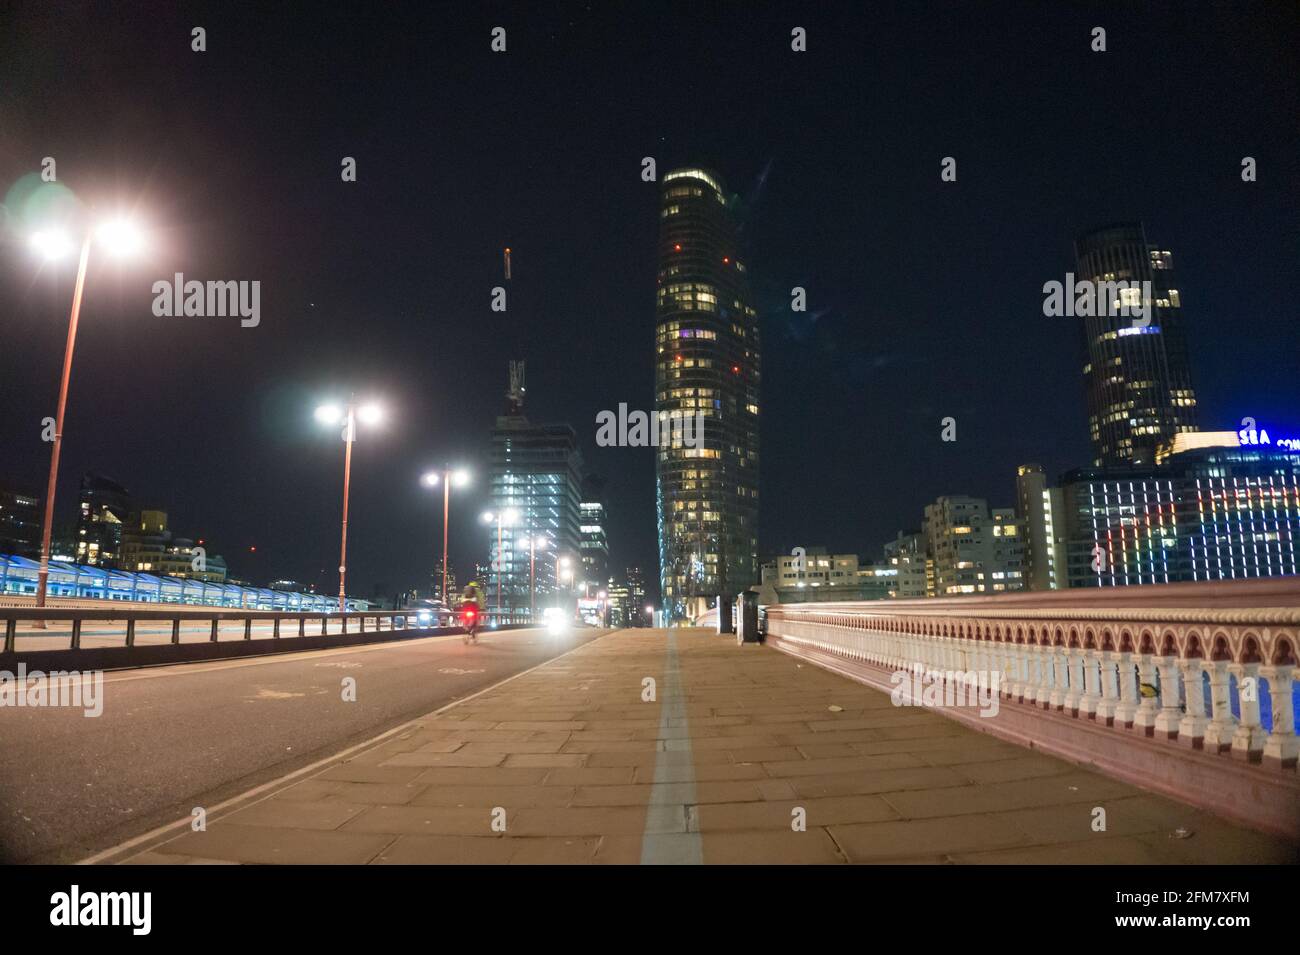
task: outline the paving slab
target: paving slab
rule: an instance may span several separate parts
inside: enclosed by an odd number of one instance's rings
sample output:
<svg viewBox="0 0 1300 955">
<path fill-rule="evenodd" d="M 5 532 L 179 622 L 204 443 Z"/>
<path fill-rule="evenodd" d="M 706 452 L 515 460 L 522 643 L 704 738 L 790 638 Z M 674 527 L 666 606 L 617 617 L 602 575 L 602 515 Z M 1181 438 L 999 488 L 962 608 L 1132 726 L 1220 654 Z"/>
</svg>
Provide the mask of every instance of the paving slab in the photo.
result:
<svg viewBox="0 0 1300 955">
<path fill-rule="evenodd" d="M 741 647 L 706 630 L 615 631 L 439 713 L 422 718 L 399 733 L 210 820 L 206 833 L 189 832 L 143 847 L 130 861 L 145 863 L 636 864 L 644 859 L 729 864 L 1107 864 L 1295 861 L 1296 847 L 1075 765 L 980 733 L 933 712 L 894 707 L 886 694 L 766 647 Z M 642 701 L 644 678 L 656 680 L 657 699 Z M 1106 829 L 1093 831 L 1096 808 L 1106 810 Z"/>
</svg>

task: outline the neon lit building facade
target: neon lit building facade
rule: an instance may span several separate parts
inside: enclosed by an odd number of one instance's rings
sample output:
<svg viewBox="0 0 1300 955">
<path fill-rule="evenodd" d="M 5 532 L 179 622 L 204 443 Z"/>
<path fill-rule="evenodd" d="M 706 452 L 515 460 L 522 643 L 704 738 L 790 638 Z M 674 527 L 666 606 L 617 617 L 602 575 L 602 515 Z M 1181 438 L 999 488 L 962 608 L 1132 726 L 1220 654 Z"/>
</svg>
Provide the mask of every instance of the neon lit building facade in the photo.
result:
<svg viewBox="0 0 1300 955">
<path fill-rule="evenodd" d="M 680 435 L 656 451 L 657 517 L 661 596 L 667 619 L 680 620 L 718 594 L 735 594 L 758 582 L 758 511 L 760 344 L 756 309 L 752 306 L 746 267 L 740 256 L 737 221 L 721 180 L 706 169 L 683 167 L 662 177 L 656 322 L 655 409 L 659 420 L 702 416 L 703 436 L 690 448 Z"/>
<path fill-rule="evenodd" d="M 1293 575 L 1300 571 L 1300 451 L 1273 448 L 1223 447 L 1199 449 L 1166 456 L 1161 466 L 1077 469 L 1063 477 L 1064 519 L 1067 525 L 1069 586 L 1096 587 Z"/>
</svg>

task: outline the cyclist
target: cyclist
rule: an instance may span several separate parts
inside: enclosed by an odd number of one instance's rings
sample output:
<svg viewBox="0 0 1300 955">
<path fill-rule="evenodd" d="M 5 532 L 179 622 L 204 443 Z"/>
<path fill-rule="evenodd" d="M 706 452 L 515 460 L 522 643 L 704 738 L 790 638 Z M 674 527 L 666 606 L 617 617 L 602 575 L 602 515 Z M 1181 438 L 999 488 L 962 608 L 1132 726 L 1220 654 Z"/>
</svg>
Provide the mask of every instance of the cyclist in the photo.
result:
<svg viewBox="0 0 1300 955">
<path fill-rule="evenodd" d="M 471 580 L 464 589 L 460 609 L 462 623 L 466 630 L 465 641 L 476 640 L 476 633 L 484 608 L 484 602 L 477 582 Z"/>
</svg>

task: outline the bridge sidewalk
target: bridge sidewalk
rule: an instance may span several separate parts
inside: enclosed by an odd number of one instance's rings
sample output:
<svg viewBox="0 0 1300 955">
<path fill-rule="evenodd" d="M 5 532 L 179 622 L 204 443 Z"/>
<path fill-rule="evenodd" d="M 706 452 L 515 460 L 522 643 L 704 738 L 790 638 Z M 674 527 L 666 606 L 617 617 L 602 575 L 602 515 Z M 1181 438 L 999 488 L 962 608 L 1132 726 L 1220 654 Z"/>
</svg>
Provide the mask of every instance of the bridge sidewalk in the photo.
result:
<svg viewBox="0 0 1300 955">
<path fill-rule="evenodd" d="M 886 695 L 778 652 L 695 631 L 631 630 L 612 633 L 428 718 L 311 776 L 231 807 L 199 832 L 189 831 L 128 859 L 137 863 L 675 863 L 1251 863 L 1293 861 L 1295 847 L 1072 765 L 968 729 L 929 710 L 894 707 Z M 1106 809 L 1106 832 L 1093 832 L 1094 807 Z M 646 677 L 655 680 L 655 702 L 641 702 Z M 804 832 L 793 829 L 799 809 L 807 822 Z"/>
</svg>

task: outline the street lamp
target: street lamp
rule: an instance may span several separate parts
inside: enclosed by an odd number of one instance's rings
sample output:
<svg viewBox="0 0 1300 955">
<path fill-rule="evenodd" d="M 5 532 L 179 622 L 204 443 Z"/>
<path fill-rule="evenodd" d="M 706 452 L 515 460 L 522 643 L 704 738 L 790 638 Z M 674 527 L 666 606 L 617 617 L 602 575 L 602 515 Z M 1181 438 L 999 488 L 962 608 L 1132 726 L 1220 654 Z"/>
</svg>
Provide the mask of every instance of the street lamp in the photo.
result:
<svg viewBox="0 0 1300 955">
<path fill-rule="evenodd" d="M 569 570 L 570 562 L 569 557 L 561 557 L 557 552 L 556 559 L 556 593 L 557 601 L 556 606 L 558 610 L 560 606 L 560 589 L 564 578 L 573 576 Z"/>
<path fill-rule="evenodd" d="M 528 539 L 530 558 L 530 623 L 535 619 L 535 555 L 537 549 L 544 549 L 547 545 L 547 538 L 540 536 L 534 537 L 530 535 Z"/>
<path fill-rule="evenodd" d="M 118 218 L 86 230 L 82 240 L 79 264 L 72 303 L 57 408 L 43 523 L 36 606 L 44 607 L 46 603 L 54 505 L 69 382 L 92 238 L 97 238 L 106 245 L 111 255 L 125 257 L 140 251 L 144 245 L 143 232 L 127 219 Z M 48 261 L 59 259 L 75 248 L 72 239 L 61 230 L 53 228 L 33 233 L 30 244 L 36 253 Z M 45 629 L 45 621 L 35 621 L 35 627 Z"/>
<path fill-rule="evenodd" d="M 370 426 L 382 422 L 384 411 L 378 404 L 368 403 L 357 408 L 355 397 L 351 397 L 343 408 L 336 404 L 327 404 L 318 407 L 314 413 L 318 422 L 329 425 L 345 422 L 342 434 L 345 446 L 341 547 L 339 570 L 339 613 L 345 612 L 345 587 L 348 510 L 350 487 L 350 467 L 357 419 Z"/>
<path fill-rule="evenodd" d="M 496 559 L 493 564 L 497 579 L 497 622 L 500 623 L 502 608 L 502 587 L 501 560 L 503 547 L 502 532 L 504 526 L 511 526 L 518 520 L 518 512 L 512 509 L 507 509 L 493 513 L 489 511 L 482 514 L 482 520 L 489 524 L 495 522 L 497 526 L 497 544 Z"/>
<path fill-rule="evenodd" d="M 454 470 L 445 466 L 441 472 L 433 471 L 426 473 L 421 480 L 427 487 L 434 487 L 441 483 L 444 491 L 442 572 L 442 583 L 441 587 L 442 599 L 445 608 L 450 606 L 447 589 L 449 494 L 451 485 L 461 486 L 468 482 L 469 474 L 463 469 Z"/>
</svg>

